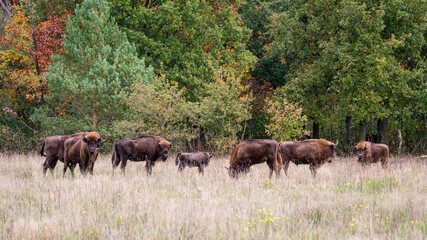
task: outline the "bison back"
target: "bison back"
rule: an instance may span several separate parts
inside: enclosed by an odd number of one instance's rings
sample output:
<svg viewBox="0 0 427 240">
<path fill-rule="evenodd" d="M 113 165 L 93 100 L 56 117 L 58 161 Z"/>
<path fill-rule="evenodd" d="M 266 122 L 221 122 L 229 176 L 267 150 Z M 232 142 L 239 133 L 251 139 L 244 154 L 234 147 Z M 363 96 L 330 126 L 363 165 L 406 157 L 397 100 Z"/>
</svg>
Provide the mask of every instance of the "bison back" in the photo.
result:
<svg viewBox="0 0 427 240">
<path fill-rule="evenodd" d="M 238 144 L 233 152 L 232 157 L 233 162 L 229 162 L 233 165 L 236 166 L 241 164 L 245 164 L 249 163 L 251 165 L 261 163 L 266 161 L 269 159 L 276 159 L 278 150 L 278 144 L 276 141 L 267 139 L 249 139 L 251 140 L 246 140 Z M 235 157 L 233 160 L 233 156 Z"/>
</svg>

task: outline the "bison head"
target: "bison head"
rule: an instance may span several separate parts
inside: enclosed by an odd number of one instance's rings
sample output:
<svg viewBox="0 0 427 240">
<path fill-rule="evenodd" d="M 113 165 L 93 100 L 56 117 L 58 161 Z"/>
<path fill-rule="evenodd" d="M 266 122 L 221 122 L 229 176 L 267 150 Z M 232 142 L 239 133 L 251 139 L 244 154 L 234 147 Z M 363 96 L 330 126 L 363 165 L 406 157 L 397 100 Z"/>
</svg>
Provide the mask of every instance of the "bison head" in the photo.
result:
<svg viewBox="0 0 427 240">
<path fill-rule="evenodd" d="M 166 161 L 168 157 L 169 150 L 172 146 L 172 143 L 169 142 L 162 138 L 158 137 L 158 141 L 157 141 L 159 149 L 160 149 L 160 153 L 163 161 Z"/>
<path fill-rule="evenodd" d="M 213 154 L 209 152 L 205 152 L 204 155 L 206 156 L 207 162 L 206 160 L 206 165 L 207 167 L 210 161 L 210 158 L 214 157 L 213 156 Z"/>
<path fill-rule="evenodd" d="M 331 143 L 330 142 L 330 146 L 331 150 L 329 155 L 327 159 L 327 162 L 330 163 L 331 163 L 334 157 L 335 151 L 336 148 L 338 144 L 338 139 L 337 142 L 335 144 Z"/>
<path fill-rule="evenodd" d="M 103 140 L 100 133 L 96 132 L 88 132 L 90 133 L 85 132 L 83 135 L 83 140 L 87 145 L 89 153 L 92 154 L 96 152 L 99 152 L 99 150 L 103 144 L 107 139 Z"/>
<path fill-rule="evenodd" d="M 358 158 L 360 161 L 363 157 L 363 153 L 368 149 L 367 144 L 366 142 L 359 142 L 356 147 L 356 151 L 358 156 Z"/>
</svg>

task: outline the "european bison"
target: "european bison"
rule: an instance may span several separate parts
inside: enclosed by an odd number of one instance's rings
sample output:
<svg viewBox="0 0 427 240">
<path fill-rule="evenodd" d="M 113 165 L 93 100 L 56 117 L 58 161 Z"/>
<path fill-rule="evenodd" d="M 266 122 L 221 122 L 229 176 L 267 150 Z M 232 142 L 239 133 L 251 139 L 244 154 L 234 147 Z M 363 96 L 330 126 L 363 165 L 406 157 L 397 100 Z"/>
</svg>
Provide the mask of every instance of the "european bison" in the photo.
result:
<svg viewBox="0 0 427 240">
<path fill-rule="evenodd" d="M 64 143 L 64 164 L 63 175 L 65 178 L 65 174 L 68 167 L 70 168 L 73 179 L 74 177 L 74 167 L 78 164 L 83 175 L 85 175 L 89 172 L 93 176 L 93 167 L 101 148 L 103 144 L 107 139 L 103 139 L 100 133 L 96 132 L 84 132 L 83 136 L 71 137 L 67 139 Z"/>
<path fill-rule="evenodd" d="M 383 144 L 377 144 L 366 141 L 362 141 L 357 144 L 356 149 L 358 157 L 358 162 L 362 164 L 363 167 L 367 164 L 371 163 L 375 163 L 381 161 L 382 166 L 383 168 L 387 168 L 388 167 L 389 155 L 389 149 L 387 145 Z"/>
<path fill-rule="evenodd" d="M 302 141 L 288 141 L 280 142 L 279 145 L 280 153 L 283 161 L 285 174 L 287 175 L 288 171 L 289 164 L 291 161 L 297 165 L 300 164 L 309 164 L 309 168 L 314 178 L 317 172 L 316 170 L 322 165 L 327 162 L 331 162 L 334 157 L 334 151 L 338 143 L 334 144 L 333 142 L 328 141 L 324 139 L 309 139 Z"/>
<path fill-rule="evenodd" d="M 116 167 L 121 163 L 121 169 L 124 175 L 125 173 L 125 168 L 128 160 L 135 161 L 146 161 L 146 170 L 148 175 L 151 175 L 152 168 L 159 159 L 166 161 L 168 157 L 169 149 L 171 148 L 172 144 L 161 137 L 148 135 L 144 135 L 138 137 L 132 138 L 120 139 L 115 142 L 112 156 L 113 172 L 113 176 Z"/>
<path fill-rule="evenodd" d="M 194 152 L 190 153 L 184 152 L 185 153 L 178 152 L 175 161 L 175 165 L 179 165 L 178 169 L 180 172 L 187 166 L 191 168 L 192 167 L 198 167 L 198 171 L 203 175 L 204 175 L 204 169 L 209 163 L 211 157 L 212 159 L 213 154 L 208 152 Z"/>
<path fill-rule="evenodd" d="M 72 135 L 61 135 L 49 136 L 44 139 L 42 145 L 40 152 L 40 155 L 46 157 L 45 161 L 43 165 L 43 174 L 45 177 L 48 167 L 52 175 L 58 160 L 62 162 L 64 161 L 64 141 L 71 137 L 83 136 L 84 132 L 79 132 L 81 133 L 76 133 Z"/>
<path fill-rule="evenodd" d="M 279 177 L 280 170 L 282 167 L 282 161 L 281 157 L 279 153 L 279 146 L 277 142 L 273 140 L 267 139 L 250 139 L 244 141 L 240 143 L 234 148 L 230 161 L 230 166 L 228 170 L 230 177 L 237 178 L 240 173 L 245 173 L 249 172 L 250 166 L 261 163 L 266 162 L 270 170 L 269 178 L 273 177 L 272 176 L 273 170 L 275 171 L 277 177 Z"/>
</svg>

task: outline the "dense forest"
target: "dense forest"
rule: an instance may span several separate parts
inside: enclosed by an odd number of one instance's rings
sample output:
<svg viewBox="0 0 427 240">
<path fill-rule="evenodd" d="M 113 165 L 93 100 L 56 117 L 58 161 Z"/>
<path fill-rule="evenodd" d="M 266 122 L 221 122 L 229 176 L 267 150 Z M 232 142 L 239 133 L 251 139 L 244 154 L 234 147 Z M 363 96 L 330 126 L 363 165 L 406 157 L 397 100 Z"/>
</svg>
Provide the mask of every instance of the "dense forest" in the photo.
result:
<svg viewBox="0 0 427 240">
<path fill-rule="evenodd" d="M 363 140 L 386 143 L 394 154 L 425 154 L 427 150 L 427 99 L 426 68 L 427 11 L 425 1 L 411 0 L 375 0 L 363 1 L 341 0 L 298 0 L 292 1 L 268 0 L 138 0 L 0 0 L 0 152 L 10 153 L 37 151 L 43 138 L 50 135 L 61 135 L 84 131 L 97 131 L 108 136 L 109 140 L 104 149 L 110 149 L 116 139 L 148 134 L 161 136 L 174 143 L 174 151 L 208 150 L 227 154 L 241 140 L 252 138 L 271 138 L 278 141 L 324 138 L 334 142 L 339 139 L 338 154 L 350 155 L 357 142 Z"/>
</svg>

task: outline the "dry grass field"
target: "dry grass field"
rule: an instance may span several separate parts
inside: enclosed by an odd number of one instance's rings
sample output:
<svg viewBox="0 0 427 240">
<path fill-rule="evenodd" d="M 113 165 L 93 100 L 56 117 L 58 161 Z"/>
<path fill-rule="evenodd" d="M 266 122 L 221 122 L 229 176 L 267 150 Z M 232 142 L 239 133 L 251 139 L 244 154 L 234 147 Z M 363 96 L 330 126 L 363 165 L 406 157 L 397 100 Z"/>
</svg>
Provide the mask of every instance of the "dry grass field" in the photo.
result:
<svg viewBox="0 0 427 240">
<path fill-rule="evenodd" d="M 236 180 L 230 179 L 224 166 L 228 166 L 228 158 L 212 159 L 203 177 L 198 175 L 197 168 L 186 168 L 182 175 L 178 174 L 172 158 L 155 166 L 151 177 L 146 177 L 144 163 L 129 162 L 124 177 L 118 169 L 115 176 L 111 177 L 111 163 L 109 154 L 102 154 L 96 163 L 94 176 L 83 177 L 77 167 L 76 178 L 72 180 L 69 172 L 62 178 L 63 164 L 59 162 L 52 177 L 49 173 L 45 179 L 42 174 L 42 157 L 34 155 L 0 155 L 0 239 L 7 239 L 427 239 L 427 162 L 416 157 L 391 157 L 389 170 L 383 170 L 378 163 L 364 169 L 356 164 L 355 158 L 335 158 L 334 162 L 320 167 L 316 180 L 312 178 L 307 165 L 297 166 L 291 163 L 288 178 L 282 173 L 281 179 L 267 179 L 268 169 L 266 164 L 252 166 L 250 174 Z"/>
</svg>

